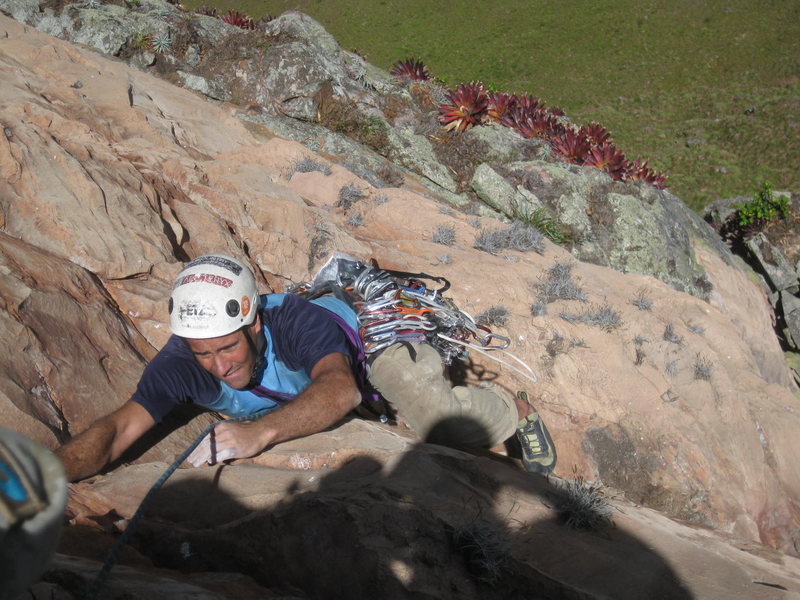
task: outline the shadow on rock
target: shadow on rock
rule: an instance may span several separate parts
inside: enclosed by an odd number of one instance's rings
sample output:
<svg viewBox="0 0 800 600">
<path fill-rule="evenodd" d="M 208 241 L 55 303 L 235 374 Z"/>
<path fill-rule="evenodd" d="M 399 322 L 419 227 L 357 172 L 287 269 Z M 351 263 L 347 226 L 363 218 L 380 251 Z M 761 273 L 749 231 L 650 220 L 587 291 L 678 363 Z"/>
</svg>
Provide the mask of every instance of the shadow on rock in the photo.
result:
<svg viewBox="0 0 800 600">
<path fill-rule="evenodd" d="M 286 471 L 242 464 L 179 471 L 157 495 L 131 544 L 160 567 L 191 573 L 242 573 L 273 593 L 311 598 L 585 598 L 590 597 L 683 599 L 691 598 L 663 559 L 632 537 L 613 527 L 597 532 L 568 528 L 563 524 L 564 488 L 542 477 L 521 473 L 503 464 L 432 444 L 423 443 L 385 463 L 363 455 L 320 477 L 320 471 Z"/>
</svg>

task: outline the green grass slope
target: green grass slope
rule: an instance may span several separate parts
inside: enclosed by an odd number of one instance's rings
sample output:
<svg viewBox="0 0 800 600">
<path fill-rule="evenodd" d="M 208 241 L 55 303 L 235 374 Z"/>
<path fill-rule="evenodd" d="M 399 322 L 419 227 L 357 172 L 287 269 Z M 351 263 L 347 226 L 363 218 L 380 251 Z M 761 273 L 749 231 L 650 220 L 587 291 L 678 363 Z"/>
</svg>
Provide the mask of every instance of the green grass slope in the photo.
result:
<svg viewBox="0 0 800 600">
<path fill-rule="evenodd" d="M 388 69 L 399 59 L 419 57 L 435 75 L 452 86 L 477 79 L 499 91 L 529 93 L 565 111 L 575 123 L 599 122 L 610 130 L 619 147 L 630 159 L 640 156 L 669 177 L 669 188 L 696 210 L 716 198 L 752 194 L 767 180 L 777 189 L 800 190 L 800 3 L 796 0 L 673 0 L 620 0 L 605 3 L 589 0 L 508 0 L 486 4 L 463 1 L 396 0 L 323 2 L 319 0 L 218 0 L 213 4 L 222 10 L 236 9 L 255 18 L 295 9 L 315 17 L 347 49 L 356 49 L 375 65 Z M 188 4 L 194 9 L 204 3 Z"/>
</svg>

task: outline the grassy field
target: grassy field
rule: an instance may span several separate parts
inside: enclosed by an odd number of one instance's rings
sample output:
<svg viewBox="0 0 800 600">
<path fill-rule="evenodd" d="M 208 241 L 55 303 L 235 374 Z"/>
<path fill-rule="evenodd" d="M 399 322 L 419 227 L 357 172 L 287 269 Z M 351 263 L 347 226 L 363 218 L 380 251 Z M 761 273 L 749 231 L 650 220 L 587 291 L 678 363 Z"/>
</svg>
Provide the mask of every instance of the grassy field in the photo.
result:
<svg viewBox="0 0 800 600">
<path fill-rule="evenodd" d="M 438 78 L 452 86 L 477 79 L 497 90 L 530 94 L 564 110 L 578 125 L 593 121 L 603 123 L 629 158 L 642 157 L 669 178 L 670 189 L 696 210 L 717 198 L 752 194 L 767 180 L 776 188 L 800 192 L 800 2 L 796 0 L 672 0 L 619 0 L 604 3 L 588 0 L 503 0 L 486 5 L 463 1 L 392 0 L 323 2 L 319 0 L 215 0 L 217 8 L 238 10 L 255 18 L 297 9 L 320 21 L 344 48 L 361 52 L 372 64 L 389 69 L 395 61 L 408 57 L 420 58 Z"/>
</svg>

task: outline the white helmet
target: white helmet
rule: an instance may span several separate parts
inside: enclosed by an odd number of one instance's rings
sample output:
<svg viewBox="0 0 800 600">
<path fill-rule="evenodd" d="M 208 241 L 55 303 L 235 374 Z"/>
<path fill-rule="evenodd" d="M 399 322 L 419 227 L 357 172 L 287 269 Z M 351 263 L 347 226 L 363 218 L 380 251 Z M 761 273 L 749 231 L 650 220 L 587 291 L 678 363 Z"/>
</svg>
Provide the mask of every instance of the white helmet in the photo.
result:
<svg viewBox="0 0 800 600">
<path fill-rule="evenodd" d="M 191 339 L 205 339 L 228 335 L 253 322 L 259 306 L 259 297 L 254 275 L 247 265 L 229 256 L 221 254 L 211 254 L 194 259 L 180 272 L 174 284 L 169 303 L 169 318 L 172 334 Z"/>
</svg>

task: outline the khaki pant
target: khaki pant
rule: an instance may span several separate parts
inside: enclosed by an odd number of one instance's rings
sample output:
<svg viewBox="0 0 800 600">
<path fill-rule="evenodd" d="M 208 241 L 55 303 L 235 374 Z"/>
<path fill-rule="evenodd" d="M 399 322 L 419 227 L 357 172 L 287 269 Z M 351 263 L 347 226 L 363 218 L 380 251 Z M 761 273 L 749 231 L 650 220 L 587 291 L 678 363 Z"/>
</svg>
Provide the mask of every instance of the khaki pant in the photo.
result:
<svg viewBox="0 0 800 600">
<path fill-rule="evenodd" d="M 469 448 L 490 447 L 507 439 L 514 433 L 519 417 L 513 398 L 500 387 L 451 387 L 444 376 L 440 354 L 428 344 L 412 344 L 416 355 L 413 359 L 407 344 L 394 344 L 379 354 L 372 362 L 369 374 L 370 382 L 423 440 L 444 445 Z"/>
</svg>

